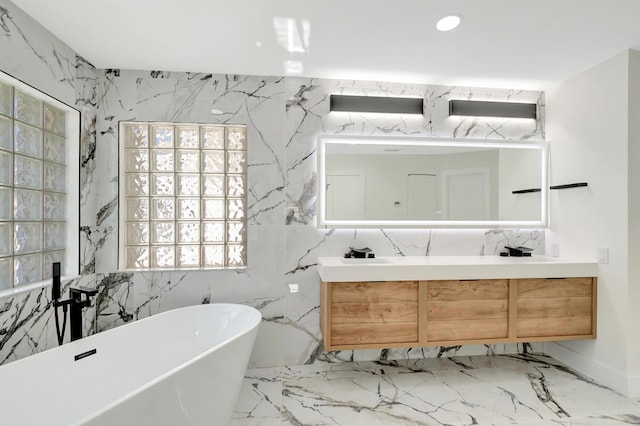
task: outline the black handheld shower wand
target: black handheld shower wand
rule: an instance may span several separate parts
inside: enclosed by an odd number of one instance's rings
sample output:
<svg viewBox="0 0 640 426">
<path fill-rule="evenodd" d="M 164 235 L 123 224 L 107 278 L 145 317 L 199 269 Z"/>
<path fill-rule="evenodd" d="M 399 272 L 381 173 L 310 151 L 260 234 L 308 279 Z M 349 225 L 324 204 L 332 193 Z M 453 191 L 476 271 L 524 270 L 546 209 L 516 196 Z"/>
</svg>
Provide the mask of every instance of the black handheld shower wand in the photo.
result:
<svg viewBox="0 0 640 426">
<path fill-rule="evenodd" d="M 61 262 L 53 262 L 52 265 L 52 281 L 53 279 L 52 288 L 52 300 L 57 301 L 60 297 L 61 275 Z"/>
<path fill-rule="evenodd" d="M 73 341 L 82 338 L 82 310 L 91 306 L 90 297 L 97 295 L 97 289 L 88 288 L 79 286 L 71 287 L 69 290 L 70 297 L 61 301 L 61 265 L 59 261 L 52 264 L 52 304 L 54 311 L 58 341 L 59 345 L 63 344 L 67 321 L 67 313 L 69 305 L 71 310 L 69 314 L 70 322 L 70 339 Z M 60 306 L 63 310 L 63 318 L 62 327 L 60 327 L 59 313 L 58 309 Z M 86 295 L 83 299 L 83 294 Z"/>
<path fill-rule="evenodd" d="M 67 301 L 60 302 L 61 282 L 61 262 L 54 262 L 52 265 L 52 301 L 56 325 L 57 336 L 59 345 L 62 345 L 66 328 L 67 314 Z M 62 305 L 64 314 L 62 328 L 60 328 L 58 309 Z"/>
</svg>

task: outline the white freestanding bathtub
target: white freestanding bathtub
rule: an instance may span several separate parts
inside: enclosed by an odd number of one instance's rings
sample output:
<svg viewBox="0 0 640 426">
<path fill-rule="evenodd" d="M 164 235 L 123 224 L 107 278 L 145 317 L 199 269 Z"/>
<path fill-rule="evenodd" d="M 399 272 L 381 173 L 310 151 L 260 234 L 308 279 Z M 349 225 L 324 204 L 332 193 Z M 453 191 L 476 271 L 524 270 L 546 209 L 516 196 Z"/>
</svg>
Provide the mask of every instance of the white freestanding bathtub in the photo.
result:
<svg viewBox="0 0 640 426">
<path fill-rule="evenodd" d="M 41 426 L 68 425 L 134 425 L 139 426 L 226 425 L 231 419 L 261 318 L 260 312 L 251 307 L 231 304 L 211 304 L 187 307 L 165 312 L 22 359 L 0 367 L 0 424 L 9 426 L 28 425 Z"/>
</svg>

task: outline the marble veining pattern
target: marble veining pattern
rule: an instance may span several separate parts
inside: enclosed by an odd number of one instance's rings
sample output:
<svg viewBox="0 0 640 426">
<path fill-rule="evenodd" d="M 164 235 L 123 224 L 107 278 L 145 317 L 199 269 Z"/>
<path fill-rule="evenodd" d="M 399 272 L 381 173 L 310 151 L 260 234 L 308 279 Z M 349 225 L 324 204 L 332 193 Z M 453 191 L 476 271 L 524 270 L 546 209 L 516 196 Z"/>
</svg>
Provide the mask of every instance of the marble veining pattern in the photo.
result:
<svg viewBox="0 0 640 426">
<path fill-rule="evenodd" d="M 2 40 L 3 50 L 2 71 L 22 80 L 58 99 L 70 105 L 74 105 L 76 98 L 76 76 L 77 56 L 75 52 L 60 40 L 54 37 L 44 28 L 34 21 L 12 3 L 3 1 L 0 5 L 0 30 L 3 36 Z"/>
<path fill-rule="evenodd" d="M 316 147 L 316 137 L 321 134 L 412 136 L 506 140 L 544 140 L 544 126 L 541 120 L 521 120 L 462 118 L 448 117 L 448 99 L 498 100 L 502 101 L 516 99 L 522 102 L 534 102 L 544 105 L 544 94 L 534 91 L 522 91 L 392 83 L 312 79 L 288 78 L 286 85 L 287 104 L 286 109 L 287 207 L 297 212 L 288 222 L 292 224 L 314 225 L 316 213 L 315 196 L 317 164 Z M 329 94 L 385 96 L 418 96 L 424 98 L 424 116 L 398 116 L 383 114 L 329 113 Z"/>
<path fill-rule="evenodd" d="M 285 365 L 308 364 L 325 361 L 372 360 L 414 357 L 424 357 L 480 354 L 519 352 L 516 345 L 471 346 L 444 348 L 424 348 L 325 352 L 319 328 L 319 293 L 316 260 L 318 256 L 339 256 L 351 247 L 370 247 L 379 255 L 391 256 L 430 255 L 497 255 L 506 244 L 529 245 L 535 249 L 534 254 L 544 254 L 544 232 L 525 230 L 435 230 L 423 229 L 401 230 L 329 230 L 316 228 L 316 202 L 317 168 L 316 139 L 319 134 L 376 135 L 472 138 L 534 140 L 544 140 L 544 123 L 541 119 L 525 122 L 500 119 L 488 120 L 448 117 L 448 99 L 519 100 L 544 104 L 544 95 L 539 92 L 374 82 L 289 78 L 286 82 L 286 149 L 285 284 L 297 283 L 301 291 L 295 294 L 285 293 Z M 389 96 L 424 96 L 425 113 L 423 117 L 346 113 L 329 113 L 329 94 Z"/>
<path fill-rule="evenodd" d="M 63 283 L 63 291 L 67 291 L 70 285 L 80 285 L 90 287 L 95 286 L 95 248 L 101 244 L 95 233 L 95 184 L 96 170 L 95 151 L 97 142 L 95 130 L 98 102 L 96 69 L 92 65 L 10 2 L 2 0 L 0 4 L 0 31 L 3 35 L 0 41 L 1 50 L 0 69 L 80 111 L 80 269 L 82 276 Z M 45 287 L 19 293 L 0 299 L 0 364 L 14 360 L 57 346 L 54 317 L 50 297 L 50 287 Z M 90 329 L 86 324 L 85 333 L 89 333 Z"/>
<path fill-rule="evenodd" d="M 285 234 L 287 251 L 290 255 L 285 260 L 285 284 L 299 283 L 300 293 L 285 293 L 285 337 L 284 360 L 285 365 L 309 364 L 319 362 L 355 361 L 413 358 L 427 358 L 437 356 L 500 354 L 524 352 L 524 348 L 514 344 L 478 345 L 400 349 L 344 351 L 325 352 L 319 327 L 319 283 L 316 258 L 322 256 L 338 256 L 347 251 L 349 247 L 371 247 L 378 256 L 465 255 L 475 256 L 484 255 L 487 246 L 490 255 L 496 255 L 503 243 L 526 244 L 536 248 L 536 254 L 544 251 L 544 233 L 534 230 L 498 230 L 494 231 L 474 230 L 434 230 L 421 232 L 416 230 L 349 230 L 343 229 L 323 230 L 308 226 L 287 226 Z"/>
<path fill-rule="evenodd" d="M 542 355 L 514 355 L 461 357 L 395 361 L 333 363 L 266 369 L 255 369 L 247 371 L 232 425 L 474 425 L 520 424 L 535 425 L 579 425 L 638 424 L 640 420 L 640 405 L 585 377 L 553 359 Z"/>
<path fill-rule="evenodd" d="M 378 135 L 544 140 L 544 92 L 342 80 L 249 76 L 162 71 L 98 70 L 7 0 L 0 0 L 0 30 L 5 36 L 1 40 L 0 68 L 81 111 L 80 241 L 82 284 L 99 290 L 93 307 L 85 311 L 85 333 L 95 333 L 173 308 L 199 303 L 218 302 L 242 303 L 257 307 L 264 315 L 251 361 L 252 366 L 280 366 L 342 361 L 386 360 L 461 355 L 524 352 L 523 347 L 505 345 L 324 352 L 319 327 L 319 278 L 316 271 L 317 256 L 339 256 L 352 246 L 370 246 L 380 255 L 494 255 L 504 243 L 532 245 L 538 254 L 544 250 L 544 232 L 526 230 L 472 231 L 450 230 L 329 230 L 316 228 L 316 137 L 320 134 Z M 118 122 L 125 120 L 204 122 L 216 124 L 246 124 L 248 132 L 248 234 L 249 266 L 246 270 L 120 273 L 117 264 L 118 218 Z M 7 362 L 57 345 L 47 289 L 39 289 L 0 300 L 0 363 Z M 416 117 L 329 113 L 329 97 L 331 93 L 388 96 L 416 95 L 425 98 L 425 115 Z M 446 113 L 448 99 L 453 98 L 531 101 L 539 104 L 541 119 L 529 121 L 450 119 Z M 299 283 L 299 293 L 288 293 L 287 284 Z"/>
<path fill-rule="evenodd" d="M 48 286 L 37 289 L 16 294 L 14 297 L 8 297 L 0 300 L 0 364 L 8 362 L 52 348 L 58 345 L 53 311 L 51 307 L 51 291 Z M 62 282 L 61 292 L 65 298 L 70 286 L 78 286 L 93 287 L 95 283 L 95 275 L 91 274 Z M 65 342 L 69 340 L 69 326 L 67 325 L 65 337 Z M 89 328 L 85 325 L 83 332 L 86 334 L 90 332 Z"/>
</svg>

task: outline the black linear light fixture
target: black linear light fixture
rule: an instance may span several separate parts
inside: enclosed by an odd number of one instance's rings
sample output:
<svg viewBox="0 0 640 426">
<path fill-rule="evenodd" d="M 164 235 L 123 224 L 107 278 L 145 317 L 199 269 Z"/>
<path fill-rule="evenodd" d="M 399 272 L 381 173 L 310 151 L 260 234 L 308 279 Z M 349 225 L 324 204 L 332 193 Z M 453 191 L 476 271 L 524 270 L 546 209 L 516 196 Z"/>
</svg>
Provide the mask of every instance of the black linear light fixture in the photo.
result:
<svg viewBox="0 0 640 426">
<path fill-rule="evenodd" d="M 337 95 L 330 95 L 330 111 L 373 113 L 387 113 L 410 114 L 423 114 L 423 98 L 387 97 L 363 96 Z"/>
<path fill-rule="evenodd" d="M 451 100 L 449 100 L 449 116 L 467 116 L 490 117 L 517 118 L 537 119 L 537 107 L 535 103 L 502 102 L 488 101 Z"/>
</svg>

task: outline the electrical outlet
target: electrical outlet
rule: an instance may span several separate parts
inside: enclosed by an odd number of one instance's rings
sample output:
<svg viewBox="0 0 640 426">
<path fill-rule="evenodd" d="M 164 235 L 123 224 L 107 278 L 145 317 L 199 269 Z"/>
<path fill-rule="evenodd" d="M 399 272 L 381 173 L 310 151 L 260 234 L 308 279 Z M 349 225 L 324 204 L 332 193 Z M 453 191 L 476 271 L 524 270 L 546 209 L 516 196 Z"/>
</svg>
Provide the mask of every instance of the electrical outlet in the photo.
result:
<svg viewBox="0 0 640 426">
<path fill-rule="evenodd" d="M 598 262 L 602 264 L 608 264 L 609 262 L 609 248 L 598 248 Z"/>
<path fill-rule="evenodd" d="M 299 288 L 297 283 L 293 284 L 288 284 L 290 293 L 297 293 Z"/>
<path fill-rule="evenodd" d="M 559 243 L 551 243 L 550 246 L 550 256 L 555 257 L 559 257 Z"/>
</svg>

